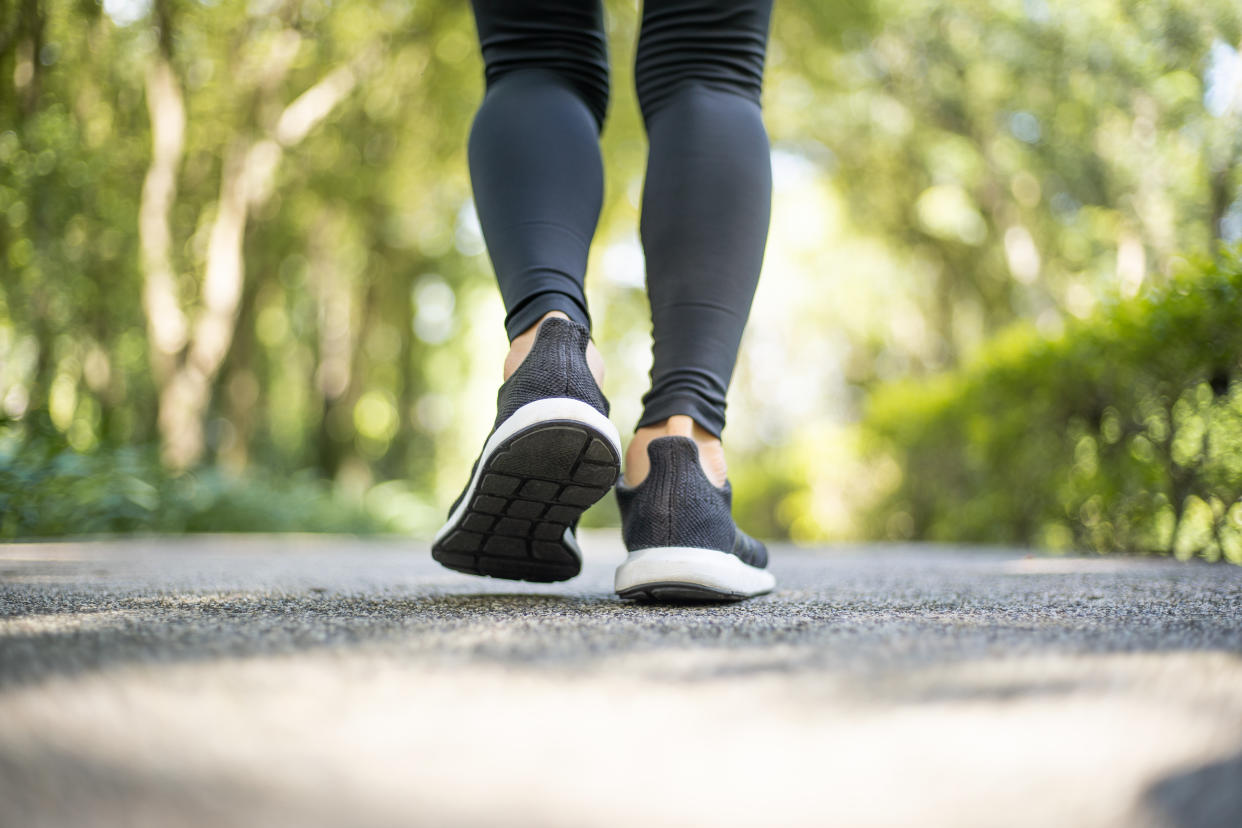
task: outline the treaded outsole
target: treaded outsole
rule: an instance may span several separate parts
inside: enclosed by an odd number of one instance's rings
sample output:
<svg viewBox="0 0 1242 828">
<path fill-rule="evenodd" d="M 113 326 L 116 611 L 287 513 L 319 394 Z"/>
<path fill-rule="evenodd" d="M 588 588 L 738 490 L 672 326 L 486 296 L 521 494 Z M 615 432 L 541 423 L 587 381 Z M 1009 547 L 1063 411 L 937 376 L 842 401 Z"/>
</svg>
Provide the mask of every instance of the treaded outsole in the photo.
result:
<svg viewBox="0 0 1242 828">
<path fill-rule="evenodd" d="M 432 557 L 444 566 L 465 573 L 512 580 L 555 582 L 570 579 L 581 572 L 581 554 L 564 542 L 565 529 L 575 524 L 583 512 L 606 494 L 617 480 L 621 458 L 605 436 L 581 422 L 551 420 L 523 429 L 499 445 L 477 468 L 475 493 L 453 528 L 432 547 Z"/>
<path fill-rule="evenodd" d="M 662 583 L 647 583 L 617 592 L 621 598 L 650 603 L 719 603 L 741 601 L 753 596 L 732 592 L 715 590 L 698 584 L 679 582 L 666 582 Z"/>
</svg>

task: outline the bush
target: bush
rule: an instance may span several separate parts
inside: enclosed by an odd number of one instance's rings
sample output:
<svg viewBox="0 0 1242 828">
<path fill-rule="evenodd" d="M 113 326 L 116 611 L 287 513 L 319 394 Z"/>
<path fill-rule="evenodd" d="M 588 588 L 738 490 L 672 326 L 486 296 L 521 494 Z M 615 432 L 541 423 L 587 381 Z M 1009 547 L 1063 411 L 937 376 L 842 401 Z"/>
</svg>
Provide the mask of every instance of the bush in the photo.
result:
<svg viewBox="0 0 1242 828">
<path fill-rule="evenodd" d="M 246 532 L 281 531 L 366 533 L 404 528 L 361 503 L 352 503 L 335 496 L 329 484 L 308 475 L 281 476 L 259 471 L 240 478 L 212 468 L 174 475 L 161 468 L 154 448 L 103 448 L 86 454 L 72 450 L 44 412 L 34 412 L 20 421 L 0 420 L 0 538 L 44 537 L 117 533 Z"/>
<path fill-rule="evenodd" d="M 902 471 L 899 480 L 866 516 L 865 524 L 873 535 L 953 541 L 1019 543 L 1049 547 L 1193 556 L 1242 562 L 1242 255 L 1235 249 L 1214 262 L 1198 261 L 1161 289 L 1135 299 L 1114 302 L 1089 319 L 1071 323 L 1058 338 L 1041 337 L 1030 327 L 1017 327 L 986 346 L 978 359 L 954 373 L 884 386 L 872 395 L 861 426 L 865 450 L 872 462 L 893 460 Z"/>
</svg>

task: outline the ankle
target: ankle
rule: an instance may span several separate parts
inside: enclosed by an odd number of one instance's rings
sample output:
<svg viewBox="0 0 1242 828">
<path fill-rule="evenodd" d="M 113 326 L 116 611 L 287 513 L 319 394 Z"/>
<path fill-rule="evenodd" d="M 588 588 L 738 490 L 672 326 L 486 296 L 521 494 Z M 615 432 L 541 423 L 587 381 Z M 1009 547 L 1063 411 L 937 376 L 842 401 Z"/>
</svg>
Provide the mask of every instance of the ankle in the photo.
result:
<svg viewBox="0 0 1242 828">
<path fill-rule="evenodd" d="M 636 486 L 645 479 L 650 469 L 650 462 L 647 453 L 648 444 L 658 438 L 668 436 L 680 436 L 692 438 L 697 445 L 700 463 L 708 480 L 717 487 L 723 486 L 728 477 L 723 447 L 720 439 L 686 415 L 675 415 L 658 423 L 640 428 L 635 433 L 626 451 L 624 479 L 627 486 Z"/>
<path fill-rule="evenodd" d="M 503 379 L 507 380 L 519 367 L 533 346 L 540 325 L 549 318 L 571 319 L 568 315 L 557 309 L 545 314 L 511 341 L 509 351 L 505 359 L 503 369 Z M 604 363 L 602 357 L 592 340 L 587 347 L 587 360 L 588 366 L 598 385 L 602 387 L 604 379 Z"/>
</svg>

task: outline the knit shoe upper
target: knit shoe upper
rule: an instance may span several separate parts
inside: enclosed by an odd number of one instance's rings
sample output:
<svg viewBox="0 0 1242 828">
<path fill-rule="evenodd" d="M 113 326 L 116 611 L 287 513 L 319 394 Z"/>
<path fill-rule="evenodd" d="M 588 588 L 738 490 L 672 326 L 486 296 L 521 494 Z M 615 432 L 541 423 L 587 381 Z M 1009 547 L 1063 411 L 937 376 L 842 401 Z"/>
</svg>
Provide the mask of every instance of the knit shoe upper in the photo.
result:
<svg viewBox="0 0 1242 828">
<path fill-rule="evenodd" d="M 540 324 L 530 351 L 515 371 L 502 383 L 497 392 L 497 414 L 493 423 L 492 434 L 522 406 L 541 399 L 556 398 L 576 399 L 588 404 L 606 418 L 609 414 L 610 406 L 590 371 L 586 356 L 591 334 L 586 327 L 572 320 L 550 317 Z M 465 489 L 448 509 L 451 516 L 469 488 Z M 480 457 L 472 465 L 471 478 L 476 472 Z"/>
<path fill-rule="evenodd" d="M 727 481 L 723 487 L 717 487 L 708 480 L 700 464 L 697 444 L 689 437 L 670 436 L 654 439 L 647 448 L 651 468 L 648 476 L 636 486 L 617 485 L 616 494 L 622 519 L 622 532 L 625 545 L 631 553 L 650 548 L 682 547 L 722 551 L 733 555 L 749 566 L 763 568 L 767 563 L 767 549 L 763 543 L 747 535 L 735 525 L 731 512 L 732 485 Z"/>
<path fill-rule="evenodd" d="M 610 407 L 589 368 L 586 356 L 591 334 L 585 326 L 570 320 L 551 316 L 540 325 L 530 352 L 511 376 L 503 382 L 497 393 L 497 415 L 493 425 L 494 429 L 521 407 L 534 400 L 553 397 L 577 399 L 587 403 L 604 416 L 608 416 Z"/>
</svg>

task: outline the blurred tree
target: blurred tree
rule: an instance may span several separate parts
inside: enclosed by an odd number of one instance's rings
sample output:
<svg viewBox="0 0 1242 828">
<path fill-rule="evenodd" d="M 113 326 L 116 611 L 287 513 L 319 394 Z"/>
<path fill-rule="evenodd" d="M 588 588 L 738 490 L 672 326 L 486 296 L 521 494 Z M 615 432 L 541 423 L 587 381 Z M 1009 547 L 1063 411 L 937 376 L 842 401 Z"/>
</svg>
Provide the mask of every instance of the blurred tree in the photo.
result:
<svg viewBox="0 0 1242 828">
<path fill-rule="evenodd" d="M 233 40 L 228 62 L 255 70 L 231 75 L 227 91 L 242 118 L 221 149 L 220 182 L 203 258 L 196 318 L 192 322 L 183 314 L 170 259 L 169 215 L 174 205 L 176 177 L 183 151 L 186 114 L 173 64 L 174 20 L 170 0 L 155 3 L 159 43 L 147 69 L 146 88 L 153 148 L 140 208 L 140 226 L 145 274 L 144 299 L 155 378 L 160 385 L 159 423 L 165 460 L 172 468 L 185 468 L 199 461 L 204 449 L 204 421 L 214 381 L 233 342 L 245 276 L 243 244 L 250 213 L 262 209 L 272 196 L 277 169 L 285 154 L 294 148 L 356 88 L 359 78 L 382 57 L 369 44 L 347 63 L 333 69 L 290 102 L 283 104 L 285 81 L 303 44 L 297 25 L 298 11 L 291 5 L 282 5 L 265 15 L 248 17 Z"/>
<path fill-rule="evenodd" d="M 217 0 L 13 0 L 0 4 L 0 412 L 17 423 L 39 411 L 80 453 L 158 442 L 169 466 L 218 465 L 234 473 L 253 467 L 331 478 L 350 497 L 381 495 L 412 529 L 434 526 L 488 425 L 504 342 L 501 311 L 471 205 L 463 146 L 484 84 L 469 9 L 456 0 Z M 792 0 L 776 4 L 765 106 L 777 170 L 777 221 L 731 409 L 730 443 L 741 510 L 765 532 L 821 536 L 832 487 L 804 475 L 831 422 L 857 416 L 862 391 L 891 376 L 952 366 L 1012 319 L 1027 319 L 1047 334 L 1117 292 L 1127 297 L 1165 279 L 1183 252 L 1210 252 L 1213 238 L 1242 234 L 1242 110 L 1239 8 L 1225 0 L 969 2 L 868 0 L 835 4 Z M 609 184 L 588 286 L 620 421 L 634 416 L 647 362 L 646 309 L 635 229 L 645 147 L 629 70 L 638 17 L 633 1 L 608 0 L 614 96 L 603 137 Z"/>
<path fill-rule="evenodd" d="M 1204 109 L 1205 71 L 1212 48 L 1242 42 L 1242 15 L 1236 2 L 1166 2 L 1136 5 L 1115 0 L 1084 2 L 876 2 L 870 10 L 883 26 L 849 34 L 842 49 L 823 49 L 824 33 L 793 12 L 783 15 L 779 43 L 799 81 L 783 78 L 773 89 L 779 139 L 820 143 L 857 228 L 905 252 L 912 282 L 929 325 L 914 365 L 927 368 L 951 364 L 1016 317 L 1038 319 L 1045 329 L 1057 326 L 1064 315 L 1085 316 L 1098 296 L 1118 287 L 1131 297 L 1148 278 L 1163 281 L 1185 251 L 1211 252 L 1227 207 L 1242 196 L 1242 105 L 1215 115 Z M 875 359 L 860 359 L 857 379 L 868 383 Z"/>
</svg>

